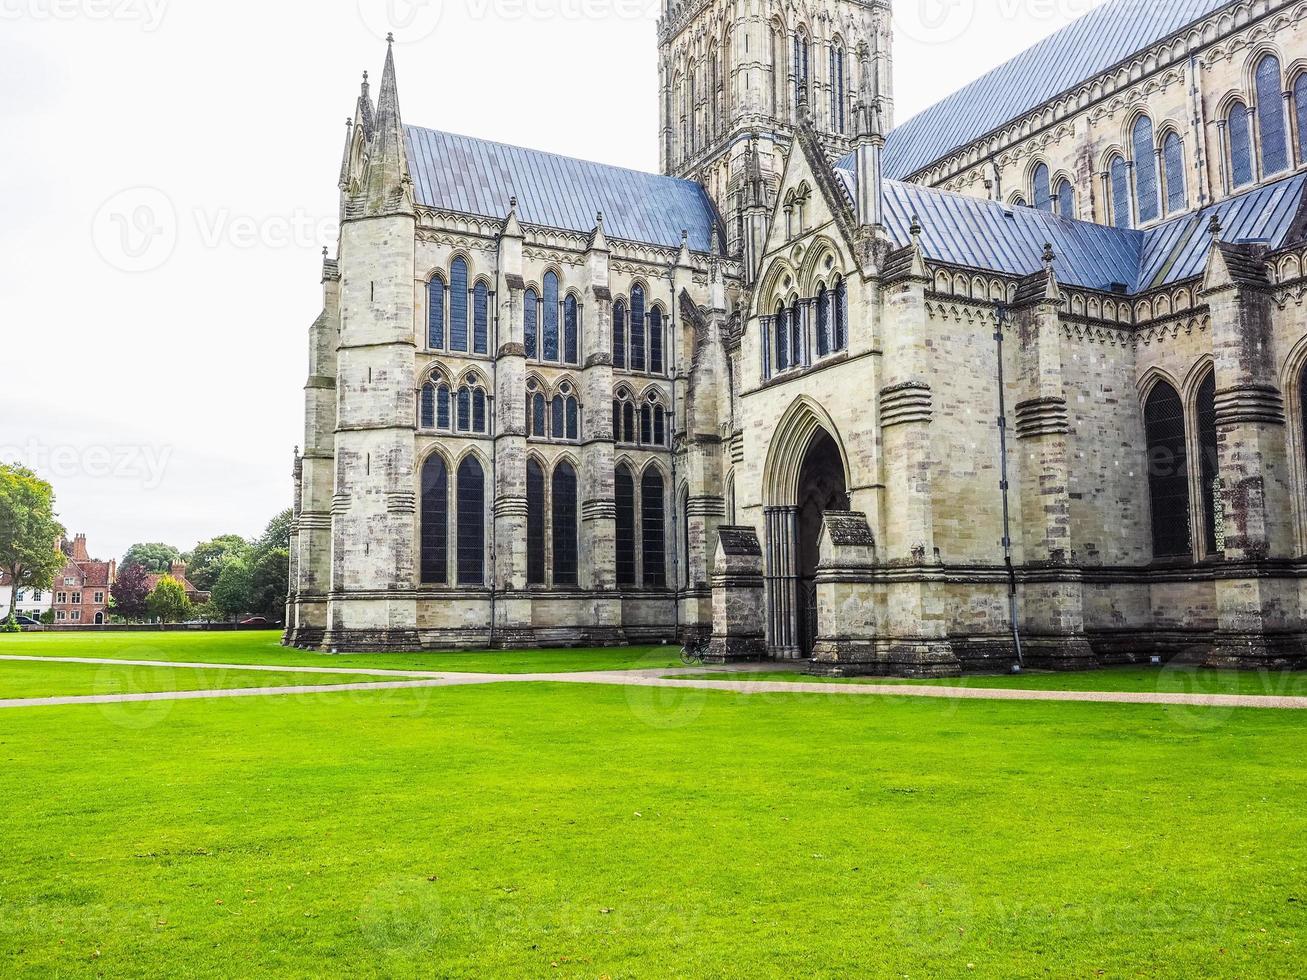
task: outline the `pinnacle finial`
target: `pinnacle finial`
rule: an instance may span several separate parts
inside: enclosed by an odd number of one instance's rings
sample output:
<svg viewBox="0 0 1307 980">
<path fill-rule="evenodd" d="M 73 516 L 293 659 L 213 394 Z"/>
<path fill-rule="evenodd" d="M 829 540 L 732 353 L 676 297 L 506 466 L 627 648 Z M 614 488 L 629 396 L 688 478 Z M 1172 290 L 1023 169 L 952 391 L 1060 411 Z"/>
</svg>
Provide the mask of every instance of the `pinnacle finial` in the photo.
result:
<svg viewBox="0 0 1307 980">
<path fill-rule="evenodd" d="M 395 39 L 393 32 L 389 32 L 386 39 L 388 46 L 393 46 Z"/>
<path fill-rule="evenodd" d="M 924 230 L 918 215 L 914 214 L 911 219 L 910 232 L 915 244 L 919 240 Z"/>
<path fill-rule="evenodd" d="M 1222 228 L 1222 224 L 1219 213 L 1214 212 L 1209 222 L 1208 229 L 1209 233 L 1214 241 L 1219 241 L 1221 236 Z"/>
<path fill-rule="evenodd" d="M 518 206 L 518 198 L 514 195 L 510 197 L 510 209 L 515 210 Z"/>
<path fill-rule="evenodd" d="M 363 82 L 366 85 L 369 81 L 369 71 L 365 69 L 362 76 Z"/>
<path fill-rule="evenodd" d="M 1051 243 L 1045 243 L 1042 259 L 1046 267 L 1051 268 L 1056 258 L 1055 252 Z"/>
<path fill-rule="evenodd" d="M 327 259 L 329 252 L 328 248 L 325 244 L 322 248 L 322 255 L 324 259 Z"/>
</svg>

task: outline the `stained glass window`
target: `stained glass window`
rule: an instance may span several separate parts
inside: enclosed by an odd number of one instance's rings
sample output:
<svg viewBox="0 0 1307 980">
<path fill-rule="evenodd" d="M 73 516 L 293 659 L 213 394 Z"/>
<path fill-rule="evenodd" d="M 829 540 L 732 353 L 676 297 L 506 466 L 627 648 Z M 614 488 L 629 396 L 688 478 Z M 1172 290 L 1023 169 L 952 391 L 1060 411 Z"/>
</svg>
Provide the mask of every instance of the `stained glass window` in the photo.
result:
<svg viewBox="0 0 1307 980">
<path fill-rule="evenodd" d="M 445 339 L 445 298 L 446 288 L 443 279 L 437 276 L 432 278 L 428 286 L 428 349 L 444 349 Z"/>
<path fill-rule="evenodd" d="M 451 393 L 448 385 L 442 384 L 437 387 L 436 397 L 437 419 L 437 427 L 446 430 L 451 429 Z"/>
<path fill-rule="evenodd" d="M 567 410 L 567 416 L 566 420 L 567 430 L 566 439 L 574 441 L 579 440 L 579 404 L 576 398 L 569 397 L 566 404 Z"/>
<path fill-rule="evenodd" d="M 564 302 L 564 325 L 563 358 L 566 363 L 573 364 L 578 363 L 579 312 L 577 300 L 574 296 L 569 295 Z"/>
<path fill-rule="evenodd" d="M 649 588 L 663 588 L 666 584 L 666 562 L 664 480 L 657 469 L 651 467 L 644 475 L 641 487 L 641 512 L 643 571 L 643 584 Z"/>
<path fill-rule="evenodd" d="M 1265 175 L 1277 174 L 1289 168 L 1288 148 L 1281 82 L 1280 62 L 1274 55 L 1266 55 L 1258 64 L 1255 74 L 1255 81 L 1257 97 L 1257 111 L 1263 168 Z"/>
<path fill-rule="evenodd" d="M 482 434 L 487 433 L 487 401 L 484 389 L 477 387 L 473 393 L 473 431 Z"/>
<path fill-rule="evenodd" d="M 466 353 L 468 349 L 468 271 L 466 261 L 460 257 L 455 259 L 451 266 L 450 289 L 450 338 L 449 349 Z"/>
<path fill-rule="evenodd" d="M 1063 178 L 1058 183 L 1055 195 L 1057 213 L 1062 217 L 1075 218 L 1074 189 L 1070 181 Z"/>
<path fill-rule="evenodd" d="M 633 477 L 625 466 L 618 466 L 615 475 L 615 492 L 616 514 L 615 528 L 616 572 L 618 585 L 626 587 L 636 586 L 635 515 L 635 493 Z"/>
<path fill-rule="evenodd" d="M 543 469 L 535 459 L 529 459 L 527 463 L 527 576 L 529 585 L 545 585 L 546 579 L 545 535 L 544 531 L 545 511 L 545 479 Z"/>
<path fill-rule="evenodd" d="M 1253 183 L 1254 176 L 1250 121 L 1247 107 L 1240 103 L 1234 106 L 1230 112 L 1228 124 L 1232 178 L 1235 189 Z"/>
<path fill-rule="evenodd" d="M 534 359 L 538 357 L 538 332 L 539 298 L 534 289 L 528 289 L 524 295 L 524 342 L 526 358 Z"/>
<path fill-rule="evenodd" d="M 1136 198 L 1139 222 L 1143 223 L 1155 220 L 1159 215 L 1158 180 L 1154 137 L 1155 133 L 1151 119 L 1147 115 L 1139 117 L 1134 126 L 1132 135 Z"/>
<path fill-rule="evenodd" d="M 612 322 L 612 341 L 613 361 L 616 368 L 623 369 L 627 367 L 626 345 L 625 341 L 626 331 L 627 308 L 624 300 L 618 300 L 614 306 Z"/>
<path fill-rule="evenodd" d="M 829 355 L 833 349 L 832 321 L 830 305 L 830 295 L 823 285 L 818 288 L 816 300 L 817 312 L 817 332 L 818 354 L 823 357 Z"/>
<path fill-rule="evenodd" d="M 471 391 L 466 385 L 458 389 L 457 400 L 457 427 L 460 432 L 470 431 L 471 425 Z"/>
<path fill-rule="evenodd" d="M 1123 157 L 1115 154 L 1109 164 L 1109 174 L 1113 217 L 1115 226 L 1119 228 L 1128 228 L 1132 226 L 1132 214 L 1127 165 Z"/>
<path fill-rule="evenodd" d="M 1219 497 L 1219 465 L 1215 397 L 1215 383 L 1214 372 L 1209 372 L 1199 388 L 1196 398 L 1196 419 L 1198 424 L 1199 450 L 1200 454 L 1199 469 L 1204 517 L 1205 554 L 1210 555 L 1223 549 L 1223 540 L 1218 543 L 1218 530 L 1223 523 L 1223 505 Z"/>
<path fill-rule="evenodd" d="M 420 413 L 420 427 L 424 429 L 431 429 L 435 427 L 435 386 L 430 381 L 423 385 L 421 392 Z"/>
<path fill-rule="evenodd" d="M 1164 382 L 1159 382 L 1150 394 L 1145 406 L 1146 439 L 1148 447 L 1147 461 L 1152 518 L 1154 558 L 1188 557 L 1191 553 L 1187 459 L 1183 405 L 1175 389 Z"/>
<path fill-rule="evenodd" d="M 642 287 L 638 283 L 631 288 L 630 338 L 630 370 L 643 372 L 646 368 L 645 347 L 645 295 Z"/>
<path fill-rule="evenodd" d="M 1297 131 L 1298 159 L 1300 164 L 1307 161 L 1307 71 L 1298 75 L 1293 87 L 1293 98 Z"/>
<path fill-rule="evenodd" d="M 474 290 L 474 319 L 473 352 L 479 354 L 488 354 L 488 336 L 489 308 L 488 289 L 487 284 L 483 281 L 477 283 Z"/>
<path fill-rule="evenodd" d="M 557 275 L 552 271 L 545 274 L 543 282 L 543 329 L 542 358 L 547 361 L 559 361 L 559 281 Z"/>
<path fill-rule="evenodd" d="M 564 398 L 556 396 L 550 401 L 551 425 L 551 438 L 561 440 L 565 435 L 565 409 Z"/>
<path fill-rule="evenodd" d="M 1038 210 L 1049 212 L 1053 211 L 1053 199 L 1052 195 L 1049 169 L 1046 164 L 1040 163 L 1035 168 L 1033 174 L 1033 193 L 1034 207 Z"/>
<path fill-rule="evenodd" d="M 660 374 L 664 373 L 664 359 L 663 355 L 664 339 L 663 315 L 661 309 L 656 306 L 649 312 L 649 369 L 651 373 Z"/>
<path fill-rule="evenodd" d="M 457 480 L 458 543 L 457 547 L 458 581 L 460 585 L 484 586 L 485 566 L 485 523 L 484 472 L 479 460 L 468 455 L 459 466 Z"/>
<path fill-rule="evenodd" d="M 421 474 L 421 506 L 420 561 L 421 581 L 425 584 L 446 584 L 448 580 L 447 553 L 448 529 L 448 517 L 447 470 L 444 460 L 438 455 L 433 454 L 424 463 Z"/>
<path fill-rule="evenodd" d="M 553 569 L 555 585 L 574 586 L 578 584 L 578 511 L 577 490 L 578 484 L 576 472 L 570 464 L 564 462 L 555 467 L 552 484 L 553 534 Z"/>
<path fill-rule="evenodd" d="M 1170 131 L 1163 142 L 1163 160 L 1165 172 L 1167 213 L 1172 214 L 1185 210 L 1187 203 L 1186 178 L 1183 146 L 1180 136 L 1174 131 Z"/>
</svg>

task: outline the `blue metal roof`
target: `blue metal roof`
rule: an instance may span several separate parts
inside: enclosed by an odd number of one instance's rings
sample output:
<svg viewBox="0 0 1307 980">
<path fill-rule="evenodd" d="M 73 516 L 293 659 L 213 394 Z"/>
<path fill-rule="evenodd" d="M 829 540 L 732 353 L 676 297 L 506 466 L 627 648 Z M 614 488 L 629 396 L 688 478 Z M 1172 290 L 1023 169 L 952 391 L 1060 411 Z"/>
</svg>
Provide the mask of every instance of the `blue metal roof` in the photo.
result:
<svg viewBox="0 0 1307 980">
<path fill-rule="evenodd" d="M 886 175 L 900 179 L 909 177 L 960 147 L 969 144 L 1079 84 L 1111 68 L 1158 41 L 1175 34 L 1192 23 L 1225 6 L 1233 5 L 1231 0 L 1111 0 L 893 130 L 888 138 L 884 161 Z"/>
<path fill-rule="evenodd" d="M 675 248 L 680 246 L 682 229 L 687 230 L 691 249 L 710 252 L 718 216 L 703 187 L 695 182 L 657 175 L 406 125 L 409 164 L 417 204 L 497 219 L 508 213 L 510 197 L 517 196 L 521 222 L 587 234 L 594 229 L 596 214 L 602 210 L 608 237 Z"/>
<path fill-rule="evenodd" d="M 1116 228 L 1063 218 L 1027 207 L 1015 207 L 899 181 L 885 181 L 884 198 L 885 220 L 889 236 L 897 245 L 908 245 L 913 215 L 922 221 L 922 248 L 927 260 L 1021 277 L 1040 270 L 1044 243 L 1054 246 L 1057 280 L 1066 285 L 1106 291 L 1119 284 L 1134 294 L 1202 275 L 1212 246 L 1208 229 L 1213 212 L 1220 215 L 1224 242 L 1266 242 L 1273 250 L 1287 245 L 1307 189 L 1307 174 L 1298 174 L 1142 231 Z M 856 196 L 856 177 L 852 153 L 836 164 L 836 172 L 854 200 Z"/>
</svg>

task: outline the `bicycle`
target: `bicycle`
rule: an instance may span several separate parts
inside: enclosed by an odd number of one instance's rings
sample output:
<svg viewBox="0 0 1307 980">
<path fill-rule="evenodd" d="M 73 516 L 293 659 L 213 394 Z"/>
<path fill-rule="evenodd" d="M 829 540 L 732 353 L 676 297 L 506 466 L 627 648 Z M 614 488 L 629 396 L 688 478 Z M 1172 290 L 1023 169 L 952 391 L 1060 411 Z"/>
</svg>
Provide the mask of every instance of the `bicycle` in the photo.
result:
<svg viewBox="0 0 1307 980">
<path fill-rule="evenodd" d="M 680 657 L 681 662 L 687 666 L 700 666 L 704 664 L 709 651 L 709 641 L 706 639 L 688 640 L 681 648 Z"/>
</svg>

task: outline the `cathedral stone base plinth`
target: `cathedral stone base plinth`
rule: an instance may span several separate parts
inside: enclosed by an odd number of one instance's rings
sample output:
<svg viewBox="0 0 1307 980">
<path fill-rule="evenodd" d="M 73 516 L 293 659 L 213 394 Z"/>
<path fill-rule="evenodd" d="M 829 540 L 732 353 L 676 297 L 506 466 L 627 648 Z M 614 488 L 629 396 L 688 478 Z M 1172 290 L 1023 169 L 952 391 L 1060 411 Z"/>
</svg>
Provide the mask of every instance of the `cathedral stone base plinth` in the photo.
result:
<svg viewBox="0 0 1307 980">
<path fill-rule="evenodd" d="M 711 664 L 751 663 L 765 661 L 768 657 L 766 642 L 762 636 L 755 637 L 715 637 L 711 639 L 705 662 Z"/>
<path fill-rule="evenodd" d="M 712 578 L 713 628 L 706 661 L 717 664 L 759 661 L 767 658 L 768 652 L 765 634 L 766 608 L 761 545 L 754 528 L 724 526 L 719 529 L 714 572 Z"/>
<path fill-rule="evenodd" d="M 1274 670 L 1307 668 L 1307 638 L 1302 634 L 1241 633 L 1219 632 L 1214 635 L 1211 651 L 1202 663 L 1203 667 L 1242 670 Z"/>
<path fill-rule="evenodd" d="M 423 649 L 417 630 L 403 630 L 327 630 L 323 637 L 321 648 L 327 652 L 334 654 L 340 653 L 407 652 Z"/>
<path fill-rule="evenodd" d="M 283 645 L 297 649 L 319 651 L 323 648 L 326 629 L 319 627 L 303 627 L 289 631 L 283 640 Z"/>
<path fill-rule="evenodd" d="M 959 676 L 963 671 L 963 666 L 948 640 L 907 640 L 885 641 L 821 640 L 816 646 L 807 672 L 815 676 L 840 677 L 862 677 L 875 676 L 917 678 L 929 678 Z"/>
<path fill-rule="evenodd" d="M 1087 638 L 1083 636 L 1075 637 L 1041 636 L 1022 636 L 1022 653 L 1026 666 L 1034 669 L 1058 671 L 1078 671 L 1095 670 L 1101 666 Z M 1014 644 L 1008 641 L 1008 648 L 1014 650 Z"/>
</svg>

